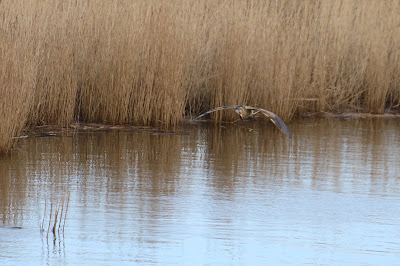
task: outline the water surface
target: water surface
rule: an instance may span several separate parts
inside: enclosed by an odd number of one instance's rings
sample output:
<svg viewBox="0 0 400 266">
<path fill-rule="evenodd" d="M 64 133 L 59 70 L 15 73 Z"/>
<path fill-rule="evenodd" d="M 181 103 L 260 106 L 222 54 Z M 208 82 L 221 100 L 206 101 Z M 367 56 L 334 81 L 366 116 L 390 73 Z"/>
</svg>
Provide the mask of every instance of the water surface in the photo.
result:
<svg viewBox="0 0 400 266">
<path fill-rule="evenodd" d="M 400 121 L 395 119 L 309 119 L 289 123 L 294 138 L 290 141 L 269 122 L 246 122 L 219 125 L 200 123 L 181 128 L 181 134 L 154 134 L 150 132 L 126 131 L 86 132 L 64 137 L 33 137 L 22 140 L 9 156 L 0 158 L 0 261 L 1 265 L 30 264 L 97 264 L 108 265 L 137 264 L 231 265 L 278 264 L 370 264 L 391 265 L 400 263 Z M 55 234 L 40 231 L 43 219 L 48 223 L 50 202 L 56 203 L 70 192 L 70 200 L 65 228 Z"/>
</svg>

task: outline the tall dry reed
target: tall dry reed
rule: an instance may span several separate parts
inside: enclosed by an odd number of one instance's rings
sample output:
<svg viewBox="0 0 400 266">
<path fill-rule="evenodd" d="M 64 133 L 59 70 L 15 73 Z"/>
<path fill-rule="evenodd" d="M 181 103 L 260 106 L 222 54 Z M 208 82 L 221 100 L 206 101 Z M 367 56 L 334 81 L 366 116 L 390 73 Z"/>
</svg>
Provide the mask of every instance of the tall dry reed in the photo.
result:
<svg viewBox="0 0 400 266">
<path fill-rule="evenodd" d="M 6 1 L 0 1 L 0 105 L 0 152 L 8 151 L 14 144 L 17 136 L 27 123 L 29 114 L 32 108 L 34 91 L 37 84 L 39 59 L 37 49 L 38 45 L 36 36 L 34 15 L 35 17 L 34 7 L 33 3 Z"/>
<path fill-rule="evenodd" d="M 193 115 L 218 105 L 245 104 L 254 105 L 274 111 L 284 119 L 290 119 L 293 115 L 308 111 L 359 111 L 381 113 L 386 108 L 400 108 L 400 3 L 394 0 L 352 1 L 337 0 L 325 1 L 256 0 L 252 1 L 212 0 L 167 1 L 149 0 L 91 1 L 31 0 L 21 1 L 1 0 L 0 5 L 0 130 L 0 150 L 7 151 L 13 144 L 13 139 L 23 127 L 44 124 L 55 124 L 67 126 L 74 120 L 115 124 L 157 125 L 167 127 L 176 126 L 185 115 Z M 222 112 L 214 114 L 214 119 L 233 119 L 233 113 Z"/>
</svg>

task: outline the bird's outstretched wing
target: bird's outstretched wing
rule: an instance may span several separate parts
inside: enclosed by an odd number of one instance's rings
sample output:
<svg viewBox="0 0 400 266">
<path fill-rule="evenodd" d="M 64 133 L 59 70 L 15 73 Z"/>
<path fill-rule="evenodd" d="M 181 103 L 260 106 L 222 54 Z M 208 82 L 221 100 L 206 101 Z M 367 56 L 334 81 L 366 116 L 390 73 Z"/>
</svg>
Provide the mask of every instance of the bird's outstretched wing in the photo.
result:
<svg viewBox="0 0 400 266">
<path fill-rule="evenodd" d="M 248 110 L 255 110 L 261 112 L 266 116 L 286 135 L 291 139 L 292 137 L 290 132 L 287 126 L 283 121 L 282 119 L 278 117 L 275 113 L 269 111 L 261 108 L 248 106 L 246 105 L 235 105 L 231 106 L 224 106 L 215 108 L 208 111 L 189 121 L 188 123 L 190 123 L 196 120 L 198 120 L 208 114 L 219 110 L 228 109 L 235 109 L 238 107 L 242 107 Z M 254 112 L 251 116 L 255 114 L 259 112 Z"/>
<path fill-rule="evenodd" d="M 208 111 L 189 121 L 188 123 L 190 123 L 196 120 L 198 120 L 208 114 L 219 110 L 228 109 L 233 109 L 238 107 L 242 105 L 235 105 L 233 106 L 224 106 L 215 108 Z"/>
<path fill-rule="evenodd" d="M 252 110 L 256 110 L 261 112 L 271 120 L 281 131 L 291 139 L 292 137 L 290 132 L 287 126 L 280 117 L 279 117 L 274 113 L 264 109 L 256 107 L 246 106 L 244 107 L 247 109 Z"/>
</svg>

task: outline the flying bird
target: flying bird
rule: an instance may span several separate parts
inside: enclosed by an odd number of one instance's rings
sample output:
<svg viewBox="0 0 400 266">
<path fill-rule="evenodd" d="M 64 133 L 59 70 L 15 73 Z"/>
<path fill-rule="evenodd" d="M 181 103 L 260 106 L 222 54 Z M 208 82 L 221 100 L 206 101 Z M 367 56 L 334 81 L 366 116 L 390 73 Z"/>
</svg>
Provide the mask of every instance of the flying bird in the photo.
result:
<svg viewBox="0 0 400 266">
<path fill-rule="evenodd" d="M 242 120 L 246 119 L 260 112 L 269 118 L 289 139 L 292 137 L 290 132 L 287 126 L 283 121 L 282 119 L 278 117 L 275 113 L 269 111 L 261 108 L 248 106 L 246 105 L 235 105 L 231 106 L 224 106 L 215 108 L 208 111 L 189 121 L 189 123 L 193 122 L 193 121 L 201 119 L 203 117 L 208 114 L 219 110 L 230 109 L 235 109 L 235 112 L 239 115 Z"/>
</svg>

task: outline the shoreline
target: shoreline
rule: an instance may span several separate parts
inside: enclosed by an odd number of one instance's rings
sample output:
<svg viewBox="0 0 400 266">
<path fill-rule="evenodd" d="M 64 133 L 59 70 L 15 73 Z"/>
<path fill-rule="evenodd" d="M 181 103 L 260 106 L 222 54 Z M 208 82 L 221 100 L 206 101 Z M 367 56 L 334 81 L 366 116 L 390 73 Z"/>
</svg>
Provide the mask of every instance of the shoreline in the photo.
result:
<svg viewBox="0 0 400 266">
<path fill-rule="evenodd" d="M 99 123 L 75 122 L 68 127 L 56 125 L 47 125 L 37 126 L 30 128 L 26 128 L 22 131 L 23 135 L 16 137 L 12 137 L 15 139 L 21 139 L 31 137 L 48 137 L 67 136 L 71 134 L 87 132 L 112 131 L 114 130 L 135 131 L 147 132 L 155 135 L 168 134 L 177 135 L 185 134 L 185 132 L 181 130 L 164 130 L 155 126 L 144 126 L 122 125 L 111 125 Z M 315 112 L 306 113 L 298 116 L 300 118 L 340 118 L 344 119 L 361 118 L 359 119 L 372 118 L 400 119 L 400 111 L 390 111 L 382 114 L 360 113 L 355 113 L 351 112 L 341 113 Z M 182 124 L 184 124 L 188 121 L 190 121 L 190 117 L 186 117 L 182 119 Z M 206 119 L 197 121 L 198 122 L 212 122 Z M 294 122 L 296 119 L 292 119 Z"/>
</svg>

